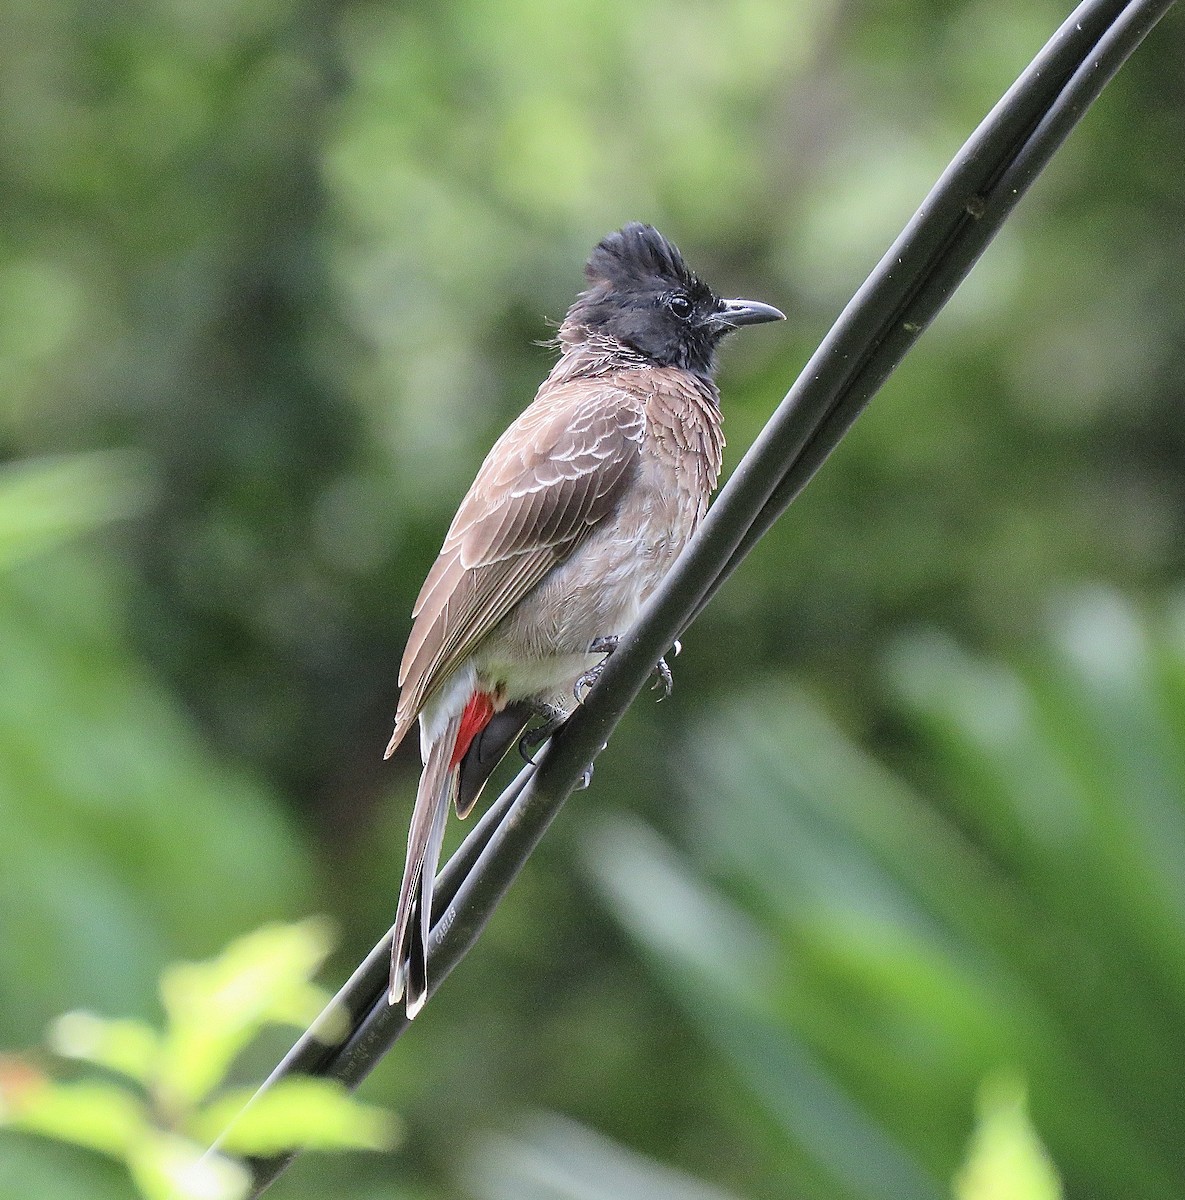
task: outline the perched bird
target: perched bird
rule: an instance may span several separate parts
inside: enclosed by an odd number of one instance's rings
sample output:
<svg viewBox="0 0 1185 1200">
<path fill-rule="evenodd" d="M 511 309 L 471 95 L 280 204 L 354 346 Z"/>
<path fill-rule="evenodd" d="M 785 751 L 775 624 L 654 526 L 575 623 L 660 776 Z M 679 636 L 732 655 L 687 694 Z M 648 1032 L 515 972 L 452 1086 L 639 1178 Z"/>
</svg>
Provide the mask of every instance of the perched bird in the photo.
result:
<svg viewBox="0 0 1185 1200">
<path fill-rule="evenodd" d="M 416 1015 L 427 995 L 426 959 L 434 883 L 449 806 L 467 817 L 485 780 L 534 715 L 542 716 L 548 733 L 566 718 L 619 636 L 627 630 L 704 515 L 718 478 L 724 444 L 715 374 L 716 349 L 724 336 L 740 326 L 784 319 L 776 308 L 756 301 L 721 299 L 688 268 L 677 248 L 652 227 L 633 222 L 596 245 L 585 267 L 587 286 L 571 307 L 557 334 L 561 356 L 531 403 L 494 444 L 462 502 L 413 608 L 413 626 L 398 675 L 401 691 L 388 758 L 418 719 L 423 767 L 413 813 L 395 923 L 389 1001 L 395 1005 L 406 990 L 407 1016 Z"/>
</svg>

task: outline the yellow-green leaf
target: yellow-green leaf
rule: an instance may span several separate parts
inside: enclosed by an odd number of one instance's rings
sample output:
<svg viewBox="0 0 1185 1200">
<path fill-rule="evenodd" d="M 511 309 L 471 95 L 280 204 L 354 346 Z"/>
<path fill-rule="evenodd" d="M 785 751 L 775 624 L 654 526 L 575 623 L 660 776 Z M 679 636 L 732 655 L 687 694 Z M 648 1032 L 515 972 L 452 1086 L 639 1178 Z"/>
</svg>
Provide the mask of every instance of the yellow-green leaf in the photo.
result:
<svg viewBox="0 0 1185 1200">
<path fill-rule="evenodd" d="M 291 1149 L 388 1149 L 396 1142 L 400 1132 L 398 1119 L 387 1111 L 358 1102 L 344 1087 L 334 1081 L 294 1077 L 282 1081 L 254 1100 L 250 1089 L 225 1094 L 204 1109 L 195 1132 L 212 1140 L 221 1136 L 220 1148 L 241 1155 L 268 1155 Z"/>
<path fill-rule="evenodd" d="M 129 1148 L 151 1128 L 145 1104 L 128 1090 L 107 1082 L 80 1081 L 69 1083 L 48 1082 L 24 1089 L 7 1106 L 0 1116 L 10 1127 L 80 1145 L 120 1158 L 126 1157 Z"/>
<path fill-rule="evenodd" d="M 162 1048 L 158 1084 L 171 1101 L 185 1108 L 202 1100 L 223 1077 L 231 1061 L 267 1023 L 307 1025 L 328 1001 L 327 994 L 307 981 L 329 952 L 330 934 L 327 922 L 311 919 L 295 924 L 266 926 L 233 942 L 218 958 L 201 964 L 183 963 L 169 968 L 162 977 L 161 994 L 170 1023 Z"/>
<path fill-rule="evenodd" d="M 174 1134 L 155 1130 L 131 1149 L 128 1158 L 128 1166 L 139 1191 L 146 1200 L 241 1200 L 249 1194 L 251 1183 L 249 1173 L 243 1165 L 220 1155 L 209 1153 L 196 1143 Z"/>
<path fill-rule="evenodd" d="M 91 1062 L 146 1084 L 150 1081 L 156 1056 L 159 1051 L 159 1038 L 155 1031 L 144 1023 L 133 1020 L 108 1020 L 84 1011 L 72 1011 L 58 1018 L 50 1027 L 49 1040 L 51 1048 L 60 1056 Z"/>
<path fill-rule="evenodd" d="M 1062 1200 L 1062 1189 L 1056 1169 L 1028 1117 L 1024 1084 L 1014 1076 L 987 1080 L 980 1090 L 977 1127 L 971 1141 L 967 1160 L 954 1182 L 955 1200 Z"/>
</svg>

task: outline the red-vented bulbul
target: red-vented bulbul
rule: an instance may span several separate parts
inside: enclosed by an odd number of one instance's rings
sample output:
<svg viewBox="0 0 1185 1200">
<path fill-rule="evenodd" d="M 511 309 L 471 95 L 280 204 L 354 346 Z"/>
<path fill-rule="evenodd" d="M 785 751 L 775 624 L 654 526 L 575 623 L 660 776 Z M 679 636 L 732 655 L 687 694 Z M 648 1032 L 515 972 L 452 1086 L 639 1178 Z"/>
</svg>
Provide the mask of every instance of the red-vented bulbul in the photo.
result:
<svg viewBox="0 0 1185 1200">
<path fill-rule="evenodd" d="M 598 243 L 584 268 L 588 285 L 569 310 L 557 336 L 562 354 L 532 403 L 495 443 L 462 503 L 416 601 L 412 629 L 398 676 L 401 691 L 388 758 L 419 718 L 423 768 L 412 818 L 394 931 L 390 1000 L 394 1005 L 406 989 L 408 1017 L 417 1014 L 427 994 L 426 957 L 434 882 L 449 805 L 465 818 L 490 772 L 535 712 L 557 723 L 573 709 L 575 688 L 632 622 L 703 516 L 719 475 L 724 440 L 714 375 L 717 344 L 733 328 L 783 318 L 775 307 L 748 300 L 722 300 L 687 267 L 677 248 L 650 226 L 633 223 Z"/>
</svg>

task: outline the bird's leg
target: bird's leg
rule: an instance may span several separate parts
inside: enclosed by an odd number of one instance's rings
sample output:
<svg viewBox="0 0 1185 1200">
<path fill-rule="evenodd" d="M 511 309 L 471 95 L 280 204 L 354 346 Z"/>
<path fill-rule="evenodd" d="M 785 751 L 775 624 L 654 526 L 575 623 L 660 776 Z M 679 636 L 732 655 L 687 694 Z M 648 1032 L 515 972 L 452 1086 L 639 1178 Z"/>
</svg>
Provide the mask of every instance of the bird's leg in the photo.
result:
<svg viewBox="0 0 1185 1200">
<path fill-rule="evenodd" d="M 659 698 L 659 702 L 670 697 L 673 690 L 673 674 L 667 662 L 665 657 L 660 657 L 654 671 L 655 678 L 651 690 L 656 690 L 662 687 L 663 695 Z M 676 639 L 672 647 L 672 657 L 677 657 L 681 652 L 682 648 L 680 640 Z"/>
<path fill-rule="evenodd" d="M 605 635 L 592 640 L 587 648 L 590 654 L 600 653 L 606 656 L 580 675 L 574 684 L 573 695 L 578 704 L 583 703 L 584 696 L 590 691 L 600 677 L 607 659 L 616 649 L 620 640 L 619 635 Z"/>
<path fill-rule="evenodd" d="M 565 723 L 567 715 L 563 710 L 556 706 L 541 702 L 534 706 L 536 715 L 543 719 L 540 725 L 523 733 L 518 742 L 518 749 L 521 756 L 527 763 L 534 765 L 533 752 Z"/>
<path fill-rule="evenodd" d="M 619 635 L 607 635 L 594 639 L 589 646 L 589 653 L 603 653 L 605 657 L 582 674 L 576 681 L 573 691 L 574 696 L 578 703 L 583 703 L 584 698 L 598 680 L 608 658 L 616 649 L 620 640 Z M 659 659 L 654 669 L 655 680 L 653 690 L 662 689 L 664 694 L 660 699 L 669 698 L 673 690 L 673 674 L 664 657 Z M 673 646 L 673 656 L 677 656 L 681 651 L 681 642 L 676 640 Z"/>
<path fill-rule="evenodd" d="M 518 744 L 519 753 L 528 764 L 535 765 L 533 752 L 564 725 L 570 715 L 557 706 L 538 701 L 534 706 L 536 715 L 542 717 L 543 721 L 539 726 L 524 733 L 520 738 Z M 583 771 L 575 786 L 575 790 L 586 790 L 590 785 L 593 773 L 593 766 L 591 762 Z"/>
</svg>

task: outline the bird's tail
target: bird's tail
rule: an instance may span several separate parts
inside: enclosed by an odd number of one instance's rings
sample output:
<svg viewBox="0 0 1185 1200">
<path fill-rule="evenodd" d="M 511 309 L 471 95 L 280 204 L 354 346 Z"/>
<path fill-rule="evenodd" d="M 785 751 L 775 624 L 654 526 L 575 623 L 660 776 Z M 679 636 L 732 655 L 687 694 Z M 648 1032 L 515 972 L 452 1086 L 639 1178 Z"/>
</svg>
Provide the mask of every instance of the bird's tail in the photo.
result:
<svg viewBox="0 0 1185 1200">
<path fill-rule="evenodd" d="M 498 760 L 488 763 L 480 752 L 485 743 L 482 736 L 491 721 L 499 728 L 506 722 L 496 721 L 492 699 L 480 690 L 471 695 L 462 711 L 450 716 L 426 749 L 409 831 L 408 846 L 393 935 L 389 1001 L 393 1006 L 406 994 L 406 1010 L 409 1018 L 416 1016 L 427 997 L 427 951 L 432 918 L 433 892 L 449 807 L 455 803 L 460 817 L 468 815 L 481 784 L 472 779 L 479 758 L 486 777 Z"/>
<path fill-rule="evenodd" d="M 448 812 L 457 778 L 453 755 L 463 716 L 458 714 L 449 719 L 440 734 L 428 747 L 419 783 L 409 831 L 407 854 L 398 902 L 392 947 L 392 962 L 389 1001 L 393 1006 L 407 991 L 407 1016 L 414 1017 L 426 999 L 426 954 L 431 922 L 432 893 Z"/>
</svg>

